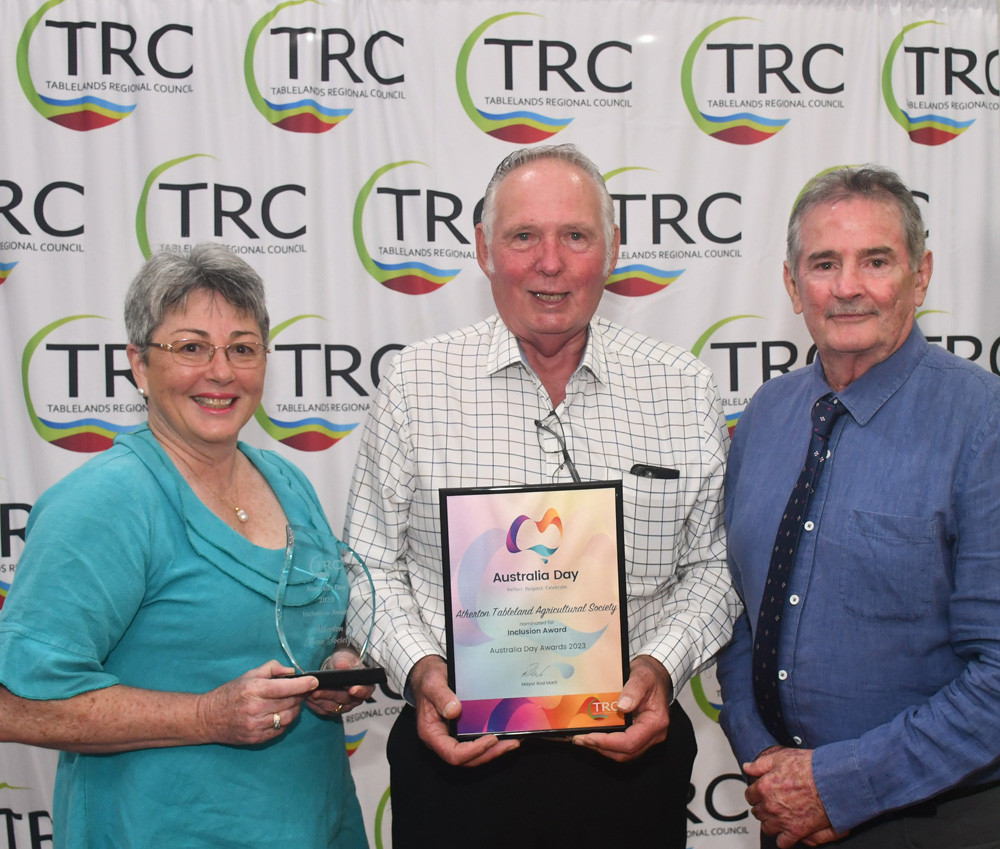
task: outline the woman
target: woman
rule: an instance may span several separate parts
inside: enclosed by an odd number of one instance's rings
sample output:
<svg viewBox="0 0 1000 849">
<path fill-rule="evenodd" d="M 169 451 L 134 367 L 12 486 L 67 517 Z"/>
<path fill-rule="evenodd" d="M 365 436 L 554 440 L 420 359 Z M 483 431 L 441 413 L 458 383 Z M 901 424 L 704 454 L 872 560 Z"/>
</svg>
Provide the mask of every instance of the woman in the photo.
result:
<svg viewBox="0 0 1000 849">
<path fill-rule="evenodd" d="M 358 705 L 372 691 L 369 686 L 316 694 L 316 677 L 286 677 L 295 670 L 269 658 L 284 657 L 275 628 L 275 597 L 284 560 L 287 523 L 303 525 L 333 537 L 314 491 L 300 471 L 278 455 L 239 443 L 237 436 L 262 399 L 269 328 L 262 281 L 248 265 L 220 245 L 199 245 L 188 255 L 162 252 L 145 263 L 126 296 L 127 352 L 139 392 L 148 401 L 148 423 L 44 492 L 30 514 L 27 540 L 0 623 L 0 739 L 63 750 L 56 775 L 54 846 L 366 847 L 362 820 L 347 762 L 342 722 L 329 716 Z"/>
</svg>

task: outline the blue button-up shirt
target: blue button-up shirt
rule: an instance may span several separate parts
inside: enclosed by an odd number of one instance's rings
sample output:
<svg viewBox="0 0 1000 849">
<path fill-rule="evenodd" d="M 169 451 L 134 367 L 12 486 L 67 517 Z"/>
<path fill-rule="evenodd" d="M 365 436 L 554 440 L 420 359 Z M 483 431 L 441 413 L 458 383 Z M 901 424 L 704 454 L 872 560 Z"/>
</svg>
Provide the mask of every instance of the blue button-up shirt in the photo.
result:
<svg viewBox="0 0 1000 849">
<path fill-rule="evenodd" d="M 849 414 L 839 418 L 831 438 L 828 459 L 804 523 L 786 600 L 779 652 L 779 688 L 786 724 L 800 747 L 813 749 L 813 777 L 834 829 L 843 830 L 963 783 L 980 783 L 1000 776 L 1000 380 L 983 369 L 930 344 L 915 326 L 903 347 L 838 393 Z M 752 688 L 752 639 L 780 516 L 801 469 L 808 444 L 811 404 L 830 390 L 818 359 L 813 365 L 764 383 L 740 418 L 730 453 L 726 497 L 730 568 L 746 607 L 732 644 L 719 659 L 724 705 L 720 720 L 741 761 L 748 761 L 775 742 L 758 716 Z"/>
</svg>

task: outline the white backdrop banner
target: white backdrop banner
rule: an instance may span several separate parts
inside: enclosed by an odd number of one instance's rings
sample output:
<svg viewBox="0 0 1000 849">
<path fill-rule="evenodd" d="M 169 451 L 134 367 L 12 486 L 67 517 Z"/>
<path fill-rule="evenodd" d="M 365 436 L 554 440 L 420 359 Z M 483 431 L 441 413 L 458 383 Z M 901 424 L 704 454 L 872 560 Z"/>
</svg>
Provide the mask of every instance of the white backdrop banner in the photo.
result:
<svg viewBox="0 0 1000 849">
<path fill-rule="evenodd" d="M 516 146 L 573 141 L 600 165 L 615 200 L 623 247 L 600 310 L 621 323 L 691 349 L 714 369 L 731 425 L 761 382 L 811 360 L 811 343 L 780 285 L 785 223 L 792 202 L 809 178 L 836 165 L 878 162 L 893 166 L 913 189 L 926 217 L 936 270 L 919 322 L 929 339 L 1000 373 L 1000 302 L 992 288 L 1000 262 L 1000 37 L 997 0 L 886 3 L 875 0 L 529 0 L 214 0 L 3 0 L 0 17 L 0 603 L 14 579 L 28 514 L 39 493 L 144 418 L 127 366 L 121 309 L 125 287 L 150 251 L 212 239 L 230 246 L 263 273 L 275 332 L 265 397 L 243 438 L 290 458 L 310 474 L 335 529 L 341 525 L 359 432 L 385 363 L 401 345 L 492 313 L 489 289 L 474 259 L 474 228 L 483 191 L 496 164 Z M 680 696 L 696 723 L 700 749 L 689 804 L 690 846 L 723 849 L 757 845 L 739 770 L 717 725 L 718 689 L 709 671 Z M 53 753 L 0 744 L 0 848 L 50 846 Z M 384 692 L 346 718 L 351 757 L 373 846 L 388 846 L 391 809 L 383 742 L 401 702 L 395 693 Z"/>
</svg>

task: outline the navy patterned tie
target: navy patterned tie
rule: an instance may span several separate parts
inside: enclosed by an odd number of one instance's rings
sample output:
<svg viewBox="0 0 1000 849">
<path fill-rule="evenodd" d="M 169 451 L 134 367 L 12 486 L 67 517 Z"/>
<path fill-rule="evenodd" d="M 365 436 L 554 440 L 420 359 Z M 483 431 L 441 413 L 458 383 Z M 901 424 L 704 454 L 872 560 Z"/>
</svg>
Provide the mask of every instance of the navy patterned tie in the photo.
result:
<svg viewBox="0 0 1000 849">
<path fill-rule="evenodd" d="M 836 419 L 847 410 L 831 392 L 818 400 L 812 410 L 812 433 L 804 467 L 792 491 L 779 525 L 759 612 L 753 652 L 754 691 L 759 712 L 766 726 L 779 741 L 786 745 L 792 745 L 792 739 L 785 725 L 778 686 L 779 673 L 777 660 L 781 624 L 787 589 L 805 516 L 828 453 L 827 445 Z"/>
</svg>

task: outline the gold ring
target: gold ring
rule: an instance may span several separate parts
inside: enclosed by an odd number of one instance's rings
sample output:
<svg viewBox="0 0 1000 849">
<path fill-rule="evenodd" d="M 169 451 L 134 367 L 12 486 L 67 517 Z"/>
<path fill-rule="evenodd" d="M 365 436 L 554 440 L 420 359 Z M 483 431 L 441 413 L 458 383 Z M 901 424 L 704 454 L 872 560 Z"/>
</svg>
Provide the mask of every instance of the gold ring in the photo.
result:
<svg viewBox="0 0 1000 849">
<path fill-rule="evenodd" d="M 336 707 L 333 711 L 334 714 L 337 715 L 341 714 L 344 708 L 344 704 L 338 703 Z"/>
<path fill-rule="evenodd" d="M 281 728 L 281 718 L 279 713 L 275 712 L 272 718 L 272 725 L 273 729 L 277 730 Z"/>
</svg>

